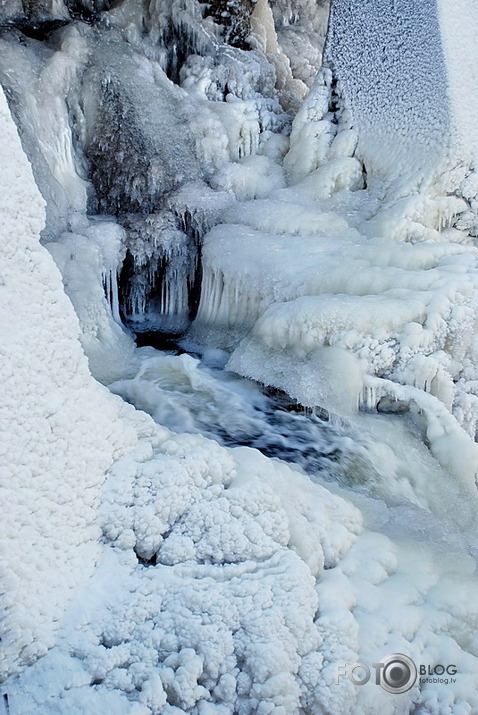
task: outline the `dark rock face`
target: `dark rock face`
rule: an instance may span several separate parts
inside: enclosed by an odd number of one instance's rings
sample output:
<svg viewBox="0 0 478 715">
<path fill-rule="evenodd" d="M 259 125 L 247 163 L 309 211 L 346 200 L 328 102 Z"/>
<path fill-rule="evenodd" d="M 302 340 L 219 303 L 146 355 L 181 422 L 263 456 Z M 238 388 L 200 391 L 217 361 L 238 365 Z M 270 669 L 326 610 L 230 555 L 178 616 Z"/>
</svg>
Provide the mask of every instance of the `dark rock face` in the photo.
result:
<svg viewBox="0 0 478 715">
<path fill-rule="evenodd" d="M 108 10 L 122 3 L 121 0 L 64 0 L 65 3 L 71 14 L 91 13 L 92 14 Z"/>
<path fill-rule="evenodd" d="M 120 4 L 121 0 L 63 0 L 55 3 L 51 0 L 0 0 L 0 25 L 16 27 L 27 34 L 35 37 L 35 32 L 46 31 L 46 29 L 54 29 L 74 19 L 78 19 L 89 22 L 95 21 L 100 12 L 108 10 L 116 5 Z"/>
<path fill-rule="evenodd" d="M 206 9 L 204 13 L 205 18 L 209 16 L 213 18 L 214 22 L 224 28 L 224 40 L 227 44 L 244 49 L 248 49 L 247 39 L 250 33 L 250 16 L 254 7 L 254 3 L 250 0 L 213 0 L 209 2 L 206 0 L 199 0 L 200 3 L 205 5 Z"/>
<path fill-rule="evenodd" d="M 35 24 L 55 21 L 77 19 L 88 21 L 94 21 L 100 13 L 114 8 L 122 4 L 123 0 L 62 0 L 58 3 L 51 0 L 0 0 L 0 23 L 17 26 L 22 28 L 29 24 Z M 250 0 L 196 0 L 203 6 L 203 13 L 205 17 L 212 17 L 215 23 L 224 28 L 224 42 L 247 50 L 247 40 L 250 30 L 250 17 L 255 3 Z"/>
<path fill-rule="evenodd" d="M 155 81 L 145 74 L 139 83 L 139 70 L 134 57 L 122 43 L 105 43 L 91 59 L 95 68 L 84 78 L 84 87 L 95 87 L 95 119 L 84 147 L 90 170 L 90 179 L 95 189 L 96 198 L 91 208 L 94 213 L 104 213 L 118 216 L 124 213 L 152 213 L 162 207 L 165 196 L 186 182 L 200 177 L 201 171 L 192 142 L 189 121 L 193 111 L 181 92 L 163 76 Z M 132 81 L 127 77 L 138 77 L 138 82 Z"/>
<path fill-rule="evenodd" d="M 47 18 L 52 16 L 52 0 L 22 0 L 23 9 L 25 14 L 27 18 Z"/>
<path fill-rule="evenodd" d="M 3 0 L 0 4 L 0 21 L 3 24 L 16 25 L 19 23 L 37 23 L 58 20 L 65 20 L 69 19 L 69 13 L 63 2 L 53 4 L 53 0 Z"/>
<path fill-rule="evenodd" d="M 97 212 L 117 215 L 123 212 L 133 212 L 141 209 L 146 200 L 148 210 L 152 210 L 157 201 L 151 179 L 153 170 L 151 153 L 137 124 L 134 108 L 116 83 L 112 79 L 103 81 L 98 122 L 92 142 L 87 148 L 87 154 L 91 167 L 91 179 L 96 189 L 97 204 L 94 208 Z M 123 181 L 117 180 L 120 175 Z"/>
</svg>

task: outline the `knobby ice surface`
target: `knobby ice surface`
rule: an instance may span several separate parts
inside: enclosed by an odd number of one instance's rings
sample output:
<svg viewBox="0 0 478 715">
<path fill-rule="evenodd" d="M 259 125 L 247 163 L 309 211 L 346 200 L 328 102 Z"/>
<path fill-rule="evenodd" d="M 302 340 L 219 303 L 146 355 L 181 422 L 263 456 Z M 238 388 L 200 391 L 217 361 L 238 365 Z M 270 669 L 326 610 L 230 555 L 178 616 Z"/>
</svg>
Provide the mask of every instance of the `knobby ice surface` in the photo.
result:
<svg viewBox="0 0 478 715">
<path fill-rule="evenodd" d="M 476 505 L 478 390 L 476 329 L 477 141 L 473 124 L 476 53 L 471 31 L 477 13 L 470 0 L 454 3 L 453 11 L 443 2 L 354 2 L 333 0 L 323 66 L 320 70 L 328 7 L 311 1 L 233 4 L 234 33 L 196 2 L 85 2 L 29 3 L 0 3 L 1 142 L 0 196 L 2 353 L 2 504 L 1 673 L 4 710 L 13 714 L 277 713 L 410 713 L 457 714 L 478 712 L 478 615 Z M 361 687 L 336 676 L 336 665 L 375 662 L 395 651 L 426 665 L 455 664 L 456 683 L 419 683 L 402 695 L 390 694 L 372 681 Z M 183 354 L 136 347 L 123 323 L 139 332 L 153 330 L 182 335 Z"/>
</svg>

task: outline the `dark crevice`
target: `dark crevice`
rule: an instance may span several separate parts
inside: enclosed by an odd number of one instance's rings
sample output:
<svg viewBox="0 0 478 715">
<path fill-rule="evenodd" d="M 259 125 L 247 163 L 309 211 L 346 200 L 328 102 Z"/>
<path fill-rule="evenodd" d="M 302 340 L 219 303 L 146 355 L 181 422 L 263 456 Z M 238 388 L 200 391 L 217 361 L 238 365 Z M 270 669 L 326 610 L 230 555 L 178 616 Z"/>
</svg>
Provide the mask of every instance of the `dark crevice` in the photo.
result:
<svg viewBox="0 0 478 715">
<path fill-rule="evenodd" d="M 145 331 L 141 332 L 137 331 L 135 340 L 137 347 L 142 347 L 149 346 L 161 351 L 167 351 L 184 352 L 178 348 L 178 342 L 184 335 L 184 333 L 180 333 L 174 334 L 155 331 Z"/>
<path fill-rule="evenodd" d="M 195 269 L 193 282 L 189 285 L 189 318 L 191 322 L 194 320 L 198 312 L 201 294 L 201 289 L 203 272 L 202 265 L 202 245 L 198 241 L 197 248 L 197 254 L 196 269 Z"/>
<path fill-rule="evenodd" d="M 64 0 L 65 3 L 72 18 L 80 20 L 91 24 L 100 20 L 102 12 L 107 11 L 120 5 L 124 0 Z"/>
<path fill-rule="evenodd" d="M 183 33 L 170 22 L 163 32 L 162 38 L 162 42 L 167 51 L 167 64 L 165 71 L 169 79 L 176 84 L 180 84 L 180 72 L 181 68 L 191 54 L 199 54 L 198 48 L 194 44 L 193 40 Z"/>
<path fill-rule="evenodd" d="M 338 116 L 340 112 L 341 108 L 341 98 L 339 94 L 337 84 L 337 80 L 333 76 L 331 84 L 331 93 L 329 107 L 329 111 L 334 115 L 334 119 L 338 124 Z"/>
<path fill-rule="evenodd" d="M 155 552 L 151 558 L 147 559 L 139 555 L 135 547 L 134 551 L 136 555 L 139 564 L 140 564 L 146 567 L 155 566 L 157 565 L 157 556 Z"/>
<path fill-rule="evenodd" d="M 41 41 L 47 40 L 49 36 L 62 27 L 68 25 L 70 21 L 67 19 L 48 19 L 32 21 L 25 19 L 18 19 L 0 24 L 0 30 L 18 30 L 27 37 Z"/>
</svg>

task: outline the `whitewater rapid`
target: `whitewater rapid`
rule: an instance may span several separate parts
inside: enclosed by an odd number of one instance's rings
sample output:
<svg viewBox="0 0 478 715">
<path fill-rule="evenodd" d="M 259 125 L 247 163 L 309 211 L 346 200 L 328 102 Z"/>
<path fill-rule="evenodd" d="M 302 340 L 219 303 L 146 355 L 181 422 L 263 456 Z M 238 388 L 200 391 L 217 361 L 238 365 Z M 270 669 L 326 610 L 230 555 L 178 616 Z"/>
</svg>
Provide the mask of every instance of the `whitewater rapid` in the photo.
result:
<svg viewBox="0 0 478 715">
<path fill-rule="evenodd" d="M 223 369 L 229 356 L 223 351 L 192 346 L 185 340 L 185 346 L 200 351 L 192 355 L 178 350 L 160 351 L 150 347 L 138 348 L 123 377 L 109 385 L 109 389 L 137 408 L 150 414 L 156 422 L 178 433 L 201 434 L 227 447 L 245 446 L 257 449 L 268 457 L 282 460 L 306 472 L 312 480 L 324 485 L 355 503 L 368 515 L 367 525 L 371 528 L 385 527 L 383 532 L 396 537 L 413 537 L 433 543 L 453 544 L 473 554 L 478 554 L 478 532 L 474 492 L 454 481 L 432 456 L 423 441 L 423 426 L 408 414 L 361 413 L 344 418 L 324 410 L 304 408 L 286 395 L 275 391 L 269 394 L 259 384 Z"/>
</svg>

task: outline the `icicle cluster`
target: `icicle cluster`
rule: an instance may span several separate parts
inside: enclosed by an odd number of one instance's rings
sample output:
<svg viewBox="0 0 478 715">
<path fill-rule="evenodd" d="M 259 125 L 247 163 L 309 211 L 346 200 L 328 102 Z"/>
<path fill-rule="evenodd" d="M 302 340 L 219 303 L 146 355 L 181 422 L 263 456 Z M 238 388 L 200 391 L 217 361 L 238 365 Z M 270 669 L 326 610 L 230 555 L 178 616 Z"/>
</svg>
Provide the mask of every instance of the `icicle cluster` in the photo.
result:
<svg viewBox="0 0 478 715">
<path fill-rule="evenodd" d="M 121 276 L 122 302 L 126 320 L 138 329 L 154 329 L 172 333 L 183 331 L 189 322 L 189 291 L 193 283 L 196 267 L 197 251 L 193 240 L 183 232 L 178 229 L 173 215 L 165 213 L 146 216 L 131 216 L 123 220 L 127 233 L 127 253 Z"/>
</svg>

